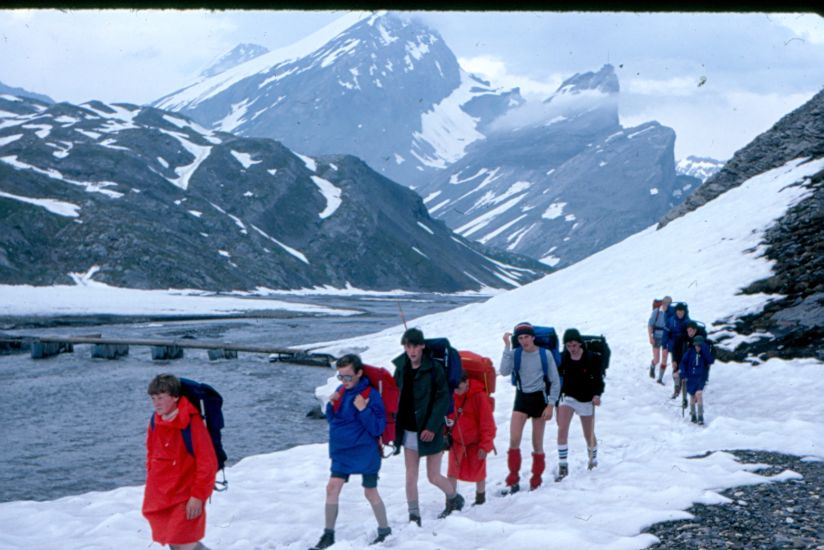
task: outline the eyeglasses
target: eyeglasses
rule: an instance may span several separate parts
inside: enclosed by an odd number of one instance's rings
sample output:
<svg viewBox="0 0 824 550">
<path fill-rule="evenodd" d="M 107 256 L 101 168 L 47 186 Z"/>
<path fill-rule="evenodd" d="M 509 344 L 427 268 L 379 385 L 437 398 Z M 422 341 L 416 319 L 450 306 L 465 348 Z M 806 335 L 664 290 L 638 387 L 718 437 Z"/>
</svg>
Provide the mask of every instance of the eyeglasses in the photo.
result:
<svg viewBox="0 0 824 550">
<path fill-rule="evenodd" d="M 352 381 L 355 377 L 354 375 L 344 374 L 337 374 L 337 379 L 342 381 L 344 382 L 348 382 Z"/>
</svg>

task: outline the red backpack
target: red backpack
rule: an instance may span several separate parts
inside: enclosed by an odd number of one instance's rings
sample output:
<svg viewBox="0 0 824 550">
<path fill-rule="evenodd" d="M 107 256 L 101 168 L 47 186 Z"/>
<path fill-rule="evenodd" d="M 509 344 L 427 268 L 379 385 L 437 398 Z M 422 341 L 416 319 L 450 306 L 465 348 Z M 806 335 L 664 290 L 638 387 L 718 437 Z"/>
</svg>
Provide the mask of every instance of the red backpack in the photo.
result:
<svg viewBox="0 0 824 550">
<path fill-rule="evenodd" d="M 491 359 L 470 351 L 460 351 L 459 353 L 463 369 L 469 379 L 474 379 L 480 381 L 483 385 L 486 393 L 489 397 L 493 411 L 495 403 L 494 398 L 489 395 L 495 392 L 497 375 Z"/>
<path fill-rule="evenodd" d="M 396 422 L 399 405 L 400 392 L 393 376 L 387 369 L 363 364 L 363 373 L 369 382 L 370 386 L 364 389 L 360 394 L 367 400 L 373 387 L 377 389 L 381 396 L 384 404 L 386 415 L 386 426 L 380 437 L 381 450 L 388 445 L 393 447 L 396 434 Z M 336 410 L 340 407 L 341 399 L 336 399 L 333 403 L 333 409 Z M 336 391 L 342 396 L 345 390 L 341 385 Z M 384 458 L 389 457 L 385 453 Z"/>
</svg>

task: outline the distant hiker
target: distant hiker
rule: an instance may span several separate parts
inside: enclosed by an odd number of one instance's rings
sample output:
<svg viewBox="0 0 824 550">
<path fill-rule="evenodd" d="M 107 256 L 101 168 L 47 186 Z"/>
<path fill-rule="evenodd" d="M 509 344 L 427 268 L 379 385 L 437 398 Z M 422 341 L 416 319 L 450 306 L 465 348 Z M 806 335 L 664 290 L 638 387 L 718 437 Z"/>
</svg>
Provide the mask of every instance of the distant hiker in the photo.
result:
<svg viewBox="0 0 824 550">
<path fill-rule="evenodd" d="M 594 421 L 595 407 L 601 405 L 601 396 L 604 390 L 604 383 L 602 375 L 601 358 L 596 354 L 585 349 L 584 341 L 578 329 L 571 328 L 566 330 L 563 336 L 564 350 L 562 354 L 559 374 L 562 380 L 562 395 L 557 414 L 558 432 L 557 438 L 559 462 L 558 474 L 555 481 L 559 481 L 568 475 L 568 436 L 570 423 L 574 414 L 579 415 L 588 451 L 588 469 L 597 467 L 597 441 L 594 431 Z"/>
<path fill-rule="evenodd" d="M 674 386 L 671 398 L 674 399 L 681 393 L 681 388 L 679 372 L 679 365 L 684 352 L 684 341 L 687 336 L 687 326 L 690 321 L 686 304 L 679 302 L 675 307 L 675 314 L 670 317 L 668 324 L 668 333 L 667 348 L 672 356 L 672 374 Z"/>
<path fill-rule="evenodd" d="M 370 391 L 370 383 L 364 375 L 363 364 L 358 354 L 346 354 L 336 361 L 337 377 L 343 384 L 331 395 L 326 407 L 326 415 L 329 425 L 329 454 L 331 461 L 331 472 L 326 491 L 324 531 L 319 541 L 312 550 L 327 548 L 335 543 L 334 531 L 339 507 L 339 498 L 342 488 L 352 474 L 361 474 L 364 494 L 371 506 L 378 523 L 377 537 L 372 544 L 384 541 L 391 533 L 384 504 L 377 490 L 378 475 L 381 465 L 381 455 L 379 439 L 386 426 L 385 406 L 379 391 Z"/>
<path fill-rule="evenodd" d="M 491 400 L 486 391 L 482 381 L 472 380 L 464 373 L 459 384 L 454 393 L 454 411 L 451 417 L 454 422 L 451 430 L 453 442 L 449 452 L 448 477 L 452 487 L 456 489 L 458 480 L 476 483 L 476 492 L 475 505 L 482 505 L 485 501 L 486 457 L 493 450 L 496 427 L 493 415 Z"/>
<path fill-rule="evenodd" d="M 400 393 L 395 448 L 403 446 L 406 475 L 406 493 L 409 515 L 409 521 L 421 526 L 421 516 L 418 497 L 418 484 L 420 457 L 425 456 L 428 481 L 446 494 L 446 507 L 438 517 L 445 517 L 454 511 L 463 509 L 464 499 L 441 473 L 441 465 L 445 443 L 445 418 L 450 402 L 449 389 L 445 369 L 436 364 L 425 348 L 424 335 L 420 329 L 410 327 L 403 335 L 401 342 L 405 352 L 394 359 L 395 370 L 394 374 Z"/>
<path fill-rule="evenodd" d="M 513 493 L 519 490 L 520 471 L 522 460 L 520 446 L 524 427 L 528 418 L 532 418 L 532 475 L 530 479 L 530 489 L 535 489 L 541 485 L 546 463 L 543 445 L 543 440 L 546 422 L 552 419 L 554 407 L 560 394 L 560 383 L 556 363 L 552 353 L 535 345 L 535 330 L 530 323 L 520 323 L 514 329 L 514 335 L 520 345 L 520 365 L 516 365 L 516 353 L 511 348 L 512 333 L 507 332 L 503 335 L 504 347 L 499 371 L 503 375 L 516 374 L 516 393 L 510 425 L 510 440 L 507 458 L 509 472 L 506 479 L 507 491 Z"/>
<path fill-rule="evenodd" d="M 696 336 L 700 335 L 699 326 L 698 322 L 691 320 L 684 326 L 686 327 L 680 338 L 677 339 L 675 345 L 679 359 L 679 380 L 680 378 L 680 365 L 685 353 L 693 346 L 693 341 Z M 682 398 L 682 409 L 686 409 L 688 405 L 687 398 L 686 384 L 680 381 L 680 391 Z M 704 384 L 708 383 L 709 370 L 708 365 L 707 379 Z"/>
<path fill-rule="evenodd" d="M 652 347 L 652 360 L 650 365 L 649 374 L 650 378 L 655 378 L 655 367 L 660 363 L 660 372 L 657 379 L 658 383 L 663 385 L 663 377 L 667 362 L 668 354 L 668 350 L 666 346 L 668 338 L 667 315 L 668 309 L 673 299 L 669 296 L 665 296 L 658 307 L 654 308 L 648 321 L 647 330 L 650 343 Z"/>
<path fill-rule="evenodd" d="M 703 392 L 710 366 L 714 361 L 710 349 L 703 336 L 698 335 L 693 338 L 692 345 L 685 353 L 680 364 L 680 378 L 686 382 L 686 390 L 690 397 L 690 404 L 691 422 L 704 425 Z"/>
<path fill-rule="evenodd" d="M 155 377 L 147 388 L 155 411 L 147 431 L 147 475 L 142 512 L 149 522 L 152 530 L 152 539 L 162 545 L 168 544 L 174 550 L 202 550 L 207 548 L 199 541 L 205 536 L 206 517 L 205 503 L 213 491 L 217 469 L 217 460 L 211 439 L 203 420 L 198 411 L 181 392 L 181 381 L 171 374 L 162 374 Z M 184 432 L 190 437 L 192 452 L 187 450 Z"/>
</svg>

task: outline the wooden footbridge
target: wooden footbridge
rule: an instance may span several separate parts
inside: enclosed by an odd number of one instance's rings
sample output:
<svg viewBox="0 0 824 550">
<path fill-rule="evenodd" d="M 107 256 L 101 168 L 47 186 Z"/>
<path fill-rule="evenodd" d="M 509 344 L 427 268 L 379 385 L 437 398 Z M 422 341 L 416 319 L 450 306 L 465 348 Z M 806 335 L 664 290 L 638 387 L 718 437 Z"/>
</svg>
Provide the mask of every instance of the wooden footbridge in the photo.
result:
<svg viewBox="0 0 824 550">
<path fill-rule="evenodd" d="M 10 353 L 30 351 L 32 359 L 40 359 L 74 351 L 74 344 L 90 344 L 92 358 L 113 359 L 128 355 L 130 346 L 147 346 L 151 348 L 152 360 L 170 360 L 182 358 L 185 349 L 206 349 L 210 360 L 229 359 L 236 359 L 239 352 L 269 355 L 272 362 L 283 362 L 325 367 L 329 367 L 336 357 L 325 353 L 316 353 L 308 349 L 284 348 L 268 346 L 260 346 L 234 343 L 202 341 L 189 338 L 183 338 L 170 340 L 138 338 L 103 338 L 100 334 L 79 336 L 40 336 L 32 335 L 21 336 L 0 334 L 0 353 Z"/>
</svg>

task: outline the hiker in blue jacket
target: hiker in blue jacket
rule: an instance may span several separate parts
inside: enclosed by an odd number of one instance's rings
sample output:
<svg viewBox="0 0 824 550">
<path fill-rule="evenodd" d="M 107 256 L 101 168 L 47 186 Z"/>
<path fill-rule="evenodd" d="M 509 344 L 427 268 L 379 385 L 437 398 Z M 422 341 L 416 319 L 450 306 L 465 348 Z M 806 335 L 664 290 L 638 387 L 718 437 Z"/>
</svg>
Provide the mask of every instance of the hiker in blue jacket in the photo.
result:
<svg viewBox="0 0 824 550">
<path fill-rule="evenodd" d="M 668 328 L 667 324 L 669 307 L 673 299 L 669 296 L 665 296 L 662 301 L 660 306 L 653 310 L 648 320 L 647 329 L 649 341 L 652 347 L 652 358 L 649 370 L 649 374 L 650 378 L 655 378 L 655 367 L 660 362 L 660 371 L 657 380 L 658 383 L 664 385 L 663 376 L 666 369 L 668 354 L 667 344 L 668 338 Z"/>
<path fill-rule="evenodd" d="M 668 323 L 668 335 L 667 348 L 672 357 L 674 390 L 671 398 L 674 399 L 681 393 L 681 388 L 679 370 L 680 362 L 683 356 L 684 348 L 683 341 L 687 337 L 686 332 L 687 326 L 690 321 L 686 305 L 679 302 L 675 308 L 675 314 L 670 317 Z"/>
<path fill-rule="evenodd" d="M 546 422 L 552 419 L 554 409 L 560 394 L 560 381 L 555 361 L 552 353 L 535 345 L 535 330 L 530 323 L 519 323 L 513 331 L 521 347 L 521 364 L 515 377 L 517 390 L 510 423 L 510 440 L 507 458 L 509 472 L 505 481 L 508 494 L 519 491 L 520 469 L 522 461 L 520 447 L 524 427 L 528 419 L 532 418 L 532 476 L 530 480 L 530 489 L 537 489 L 541 484 L 546 464 L 543 443 Z M 507 332 L 502 336 L 505 345 L 500 365 L 500 375 L 511 375 L 515 369 L 515 352 L 511 348 L 512 333 Z M 546 375 L 543 364 L 545 359 L 547 364 Z"/>
<path fill-rule="evenodd" d="M 699 335 L 693 338 L 693 344 L 685 353 L 681 361 L 680 368 L 681 379 L 686 383 L 686 390 L 690 397 L 690 404 L 691 422 L 704 425 L 703 392 L 710 366 L 714 361 L 709 347 L 704 338 Z"/>
<path fill-rule="evenodd" d="M 365 496 L 372 508 L 378 523 L 377 537 L 372 544 L 384 541 L 391 533 L 384 504 L 377 490 L 378 473 L 381 466 L 381 455 L 379 439 L 386 425 L 385 407 L 380 392 L 371 390 L 368 379 L 363 374 L 363 365 L 359 355 L 347 354 L 336 361 L 337 378 L 343 383 L 330 397 L 326 407 L 326 415 L 329 425 L 329 455 L 331 459 L 331 473 L 326 489 L 325 516 L 325 527 L 322 537 L 312 550 L 327 548 L 335 543 L 334 529 L 338 513 L 339 496 L 343 486 L 352 474 L 361 474 Z"/>
</svg>

